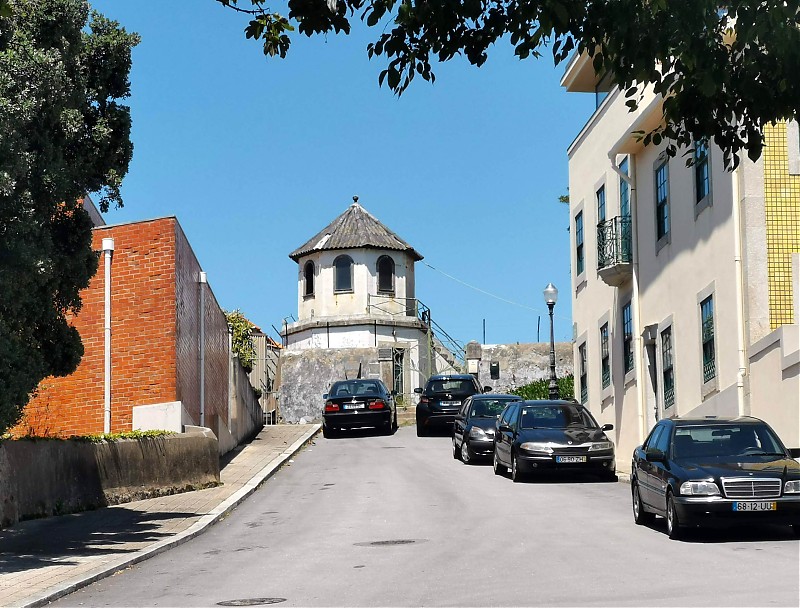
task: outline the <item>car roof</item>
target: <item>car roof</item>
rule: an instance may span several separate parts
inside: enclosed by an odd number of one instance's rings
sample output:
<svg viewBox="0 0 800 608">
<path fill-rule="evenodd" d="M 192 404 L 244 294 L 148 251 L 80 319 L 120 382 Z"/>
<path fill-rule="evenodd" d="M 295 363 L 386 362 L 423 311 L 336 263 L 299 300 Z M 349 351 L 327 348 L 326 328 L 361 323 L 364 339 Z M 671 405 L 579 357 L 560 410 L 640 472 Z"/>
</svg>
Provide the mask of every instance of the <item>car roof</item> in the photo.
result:
<svg viewBox="0 0 800 608">
<path fill-rule="evenodd" d="M 376 382 L 382 384 L 382 380 L 375 378 L 360 378 L 356 379 L 348 379 L 335 381 L 331 384 L 351 384 L 367 382 Z"/>
<path fill-rule="evenodd" d="M 749 416 L 725 417 L 711 416 L 701 417 L 672 418 L 668 420 L 678 426 L 709 425 L 724 425 L 733 423 L 740 424 L 764 424 L 763 420 Z"/>
<path fill-rule="evenodd" d="M 561 405 L 565 405 L 578 406 L 583 407 L 580 403 L 570 400 L 524 400 L 524 406 L 540 406 Z"/>
<path fill-rule="evenodd" d="M 437 374 L 429 377 L 428 381 L 432 380 L 451 379 L 475 379 L 471 374 Z"/>
<path fill-rule="evenodd" d="M 480 393 L 470 396 L 473 400 L 486 399 L 503 399 L 511 401 L 520 401 L 523 399 L 516 395 L 511 394 L 499 393 Z"/>
</svg>

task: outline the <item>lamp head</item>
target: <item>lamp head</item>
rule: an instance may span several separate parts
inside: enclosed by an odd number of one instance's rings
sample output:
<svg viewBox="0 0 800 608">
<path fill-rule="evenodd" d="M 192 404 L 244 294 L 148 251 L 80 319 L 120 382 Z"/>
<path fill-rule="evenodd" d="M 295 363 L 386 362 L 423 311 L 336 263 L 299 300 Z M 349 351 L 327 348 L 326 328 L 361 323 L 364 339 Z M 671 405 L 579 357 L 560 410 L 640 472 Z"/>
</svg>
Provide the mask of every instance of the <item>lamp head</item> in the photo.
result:
<svg viewBox="0 0 800 608">
<path fill-rule="evenodd" d="M 558 290 L 552 283 L 548 283 L 548 284 L 544 290 L 544 296 L 545 302 L 549 305 L 555 305 L 557 301 L 558 295 Z"/>
</svg>

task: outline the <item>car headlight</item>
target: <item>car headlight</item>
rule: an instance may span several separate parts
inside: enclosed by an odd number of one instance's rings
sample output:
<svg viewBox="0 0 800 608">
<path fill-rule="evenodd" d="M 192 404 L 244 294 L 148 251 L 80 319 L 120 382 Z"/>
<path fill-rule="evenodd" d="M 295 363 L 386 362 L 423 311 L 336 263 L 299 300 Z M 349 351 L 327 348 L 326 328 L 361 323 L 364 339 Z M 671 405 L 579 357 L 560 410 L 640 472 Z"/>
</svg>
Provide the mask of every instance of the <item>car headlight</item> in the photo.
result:
<svg viewBox="0 0 800 608">
<path fill-rule="evenodd" d="M 553 453 L 553 448 L 549 444 L 541 442 L 526 442 L 521 444 L 521 449 L 532 452 L 538 452 Z"/>
<path fill-rule="evenodd" d="M 590 446 L 588 451 L 602 451 L 609 450 L 613 449 L 613 443 L 609 441 L 602 441 L 600 442 L 593 442 Z"/>
<path fill-rule="evenodd" d="M 791 481 L 786 481 L 784 488 L 784 494 L 793 493 L 800 493 L 800 480 L 795 480 Z"/>
<path fill-rule="evenodd" d="M 487 439 L 486 433 L 481 427 L 472 426 L 469 432 L 469 437 L 472 439 Z"/>
<path fill-rule="evenodd" d="M 683 495 L 710 496 L 720 495 L 719 489 L 716 483 L 712 481 L 686 481 L 680 487 L 680 493 Z"/>
</svg>

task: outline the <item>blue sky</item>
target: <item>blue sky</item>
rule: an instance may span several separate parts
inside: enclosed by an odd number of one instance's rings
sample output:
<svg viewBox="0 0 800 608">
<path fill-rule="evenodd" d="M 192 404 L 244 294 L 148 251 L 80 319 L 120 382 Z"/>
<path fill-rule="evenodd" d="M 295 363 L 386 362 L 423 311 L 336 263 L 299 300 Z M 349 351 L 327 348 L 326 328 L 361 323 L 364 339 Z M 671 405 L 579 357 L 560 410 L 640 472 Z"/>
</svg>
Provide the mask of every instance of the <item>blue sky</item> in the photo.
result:
<svg viewBox="0 0 800 608">
<path fill-rule="evenodd" d="M 134 52 L 131 76 L 134 156 L 123 186 L 124 208 L 104 215 L 109 224 L 176 215 L 223 309 L 238 309 L 269 333 L 289 315 L 297 315 L 297 266 L 287 255 L 344 211 L 356 194 L 364 207 L 426 257 L 417 266 L 417 295 L 447 332 L 461 341 L 482 340 L 485 318 L 487 343 L 534 342 L 541 315 L 540 341 L 549 340 L 547 313 L 541 290 L 551 281 L 560 289 L 555 326 L 556 340 L 571 340 L 568 207 L 556 201 L 568 186 L 566 149 L 594 109 L 592 95 L 566 93 L 558 84 L 563 68 L 554 66 L 550 55 L 520 63 L 507 43 L 494 48 L 486 65 L 477 69 L 461 58 L 435 66 L 436 84 L 416 81 L 400 99 L 376 83 L 386 59 L 369 60 L 364 47 L 380 33 L 358 23 L 350 36 L 295 37 L 287 59 L 265 59 L 259 44 L 244 39 L 245 18 L 209 0 L 95 0 L 92 6 L 143 38 Z"/>
</svg>

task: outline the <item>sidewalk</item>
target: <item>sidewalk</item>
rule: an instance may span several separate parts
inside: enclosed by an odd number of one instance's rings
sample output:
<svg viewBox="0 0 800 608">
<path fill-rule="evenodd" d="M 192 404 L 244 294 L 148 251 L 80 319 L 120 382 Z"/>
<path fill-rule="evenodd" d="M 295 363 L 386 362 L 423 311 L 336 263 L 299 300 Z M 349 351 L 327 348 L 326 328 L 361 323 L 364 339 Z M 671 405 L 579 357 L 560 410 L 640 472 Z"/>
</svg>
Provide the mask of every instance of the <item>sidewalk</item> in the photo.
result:
<svg viewBox="0 0 800 608">
<path fill-rule="evenodd" d="M 193 538 L 227 514 L 252 493 L 282 465 L 303 447 L 320 430 L 320 425 L 278 425 L 265 427 L 254 440 L 239 450 L 221 470 L 222 485 L 215 488 L 132 502 L 83 513 L 22 522 L 0 533 L 0 607 L 39 606 Z"/>
</svg>

